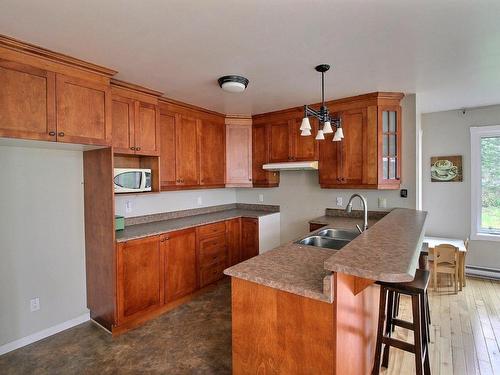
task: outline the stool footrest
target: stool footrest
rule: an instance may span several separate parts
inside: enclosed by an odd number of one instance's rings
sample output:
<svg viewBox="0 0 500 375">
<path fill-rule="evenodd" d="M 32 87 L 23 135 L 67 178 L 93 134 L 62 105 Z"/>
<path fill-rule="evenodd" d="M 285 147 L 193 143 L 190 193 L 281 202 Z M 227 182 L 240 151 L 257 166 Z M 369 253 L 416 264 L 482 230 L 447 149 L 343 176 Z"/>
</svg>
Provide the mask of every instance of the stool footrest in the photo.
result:
<svg viewBox="0 0 500 375">
<path fill-rule="evenodd" d="M 383 337 L 382 338 L 382 342 L 383 344 L 387 344 L 391 346 L 411 353 L 415 353 L 416 352 L 415 347 L 414 345 L 400 340 L 385 336 Z"/>
<path fill-rule="evenodd" d="M 408 330 L 413 330 L 414 324 L 411 322 L 405 321 L 397 318 L 393 318 L 391 321 L 393 325 L 395 325 L 404 328 Z"/>
</svg>

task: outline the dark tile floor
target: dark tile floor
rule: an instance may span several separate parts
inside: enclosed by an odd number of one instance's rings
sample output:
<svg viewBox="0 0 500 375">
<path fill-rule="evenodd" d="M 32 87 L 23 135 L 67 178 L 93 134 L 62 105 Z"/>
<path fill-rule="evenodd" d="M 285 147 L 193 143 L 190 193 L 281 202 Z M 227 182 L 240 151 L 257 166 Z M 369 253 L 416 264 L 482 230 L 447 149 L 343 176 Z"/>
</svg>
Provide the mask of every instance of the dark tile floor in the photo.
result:
<svg viewBox="0 0 500 375">
<path fill-rule="evenodd" d="M 88 322 L 7 354 L 0 356 L 0 374 L 180 374 L 231 374 L 231 331 L 230 280 L 223 280 L 204 294 L 132 331 L 115 338 L 93 324 Z"/>
</svg>

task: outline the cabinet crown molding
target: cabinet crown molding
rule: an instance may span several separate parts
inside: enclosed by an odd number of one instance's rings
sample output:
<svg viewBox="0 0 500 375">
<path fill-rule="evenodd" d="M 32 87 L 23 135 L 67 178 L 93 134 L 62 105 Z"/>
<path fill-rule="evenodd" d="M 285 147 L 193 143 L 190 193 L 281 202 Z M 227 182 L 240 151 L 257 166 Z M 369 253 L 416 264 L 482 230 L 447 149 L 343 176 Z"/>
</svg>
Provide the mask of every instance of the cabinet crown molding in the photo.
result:
<svg viewBox="0 0 500 375">
<path fill-rule="evenodd" d="M 0 34 L 0 46 L 11 50 L 28 54 L 38 57 L 85 70 L 102 75 L 110 77 L 116 74 L 117 71 L 95 64 L 84 61 L 67 55 L 49 50 L 14 38 Z"/>
<path fill-rule="evenodd" d="M 145 94 L 158 97 L 160 97 L 164 94 L 162 92 L 158 91 L 135 84 L 113 78 L 111 80 L 111 85 L 114 86 L 119 87 L 119 88 L 132 91 L 137 92 L 137 91 L 142 93 Z"/>
</svg>

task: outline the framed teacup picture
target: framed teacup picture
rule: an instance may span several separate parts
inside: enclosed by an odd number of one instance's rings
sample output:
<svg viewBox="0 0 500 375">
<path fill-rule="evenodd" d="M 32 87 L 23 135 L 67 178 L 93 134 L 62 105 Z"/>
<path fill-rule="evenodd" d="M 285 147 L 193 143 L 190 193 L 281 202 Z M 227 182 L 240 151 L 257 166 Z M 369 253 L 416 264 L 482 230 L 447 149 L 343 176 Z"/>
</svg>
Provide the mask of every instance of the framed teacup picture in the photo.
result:
<svg viewBox="0 0 500 375">
<path fill-rule="evenodd" d="M 431 157 L 431 182 L 459 182 L 463 181 L 462 166 L 462 156 L 441 156 L 437 157 Z"/>
</svg>

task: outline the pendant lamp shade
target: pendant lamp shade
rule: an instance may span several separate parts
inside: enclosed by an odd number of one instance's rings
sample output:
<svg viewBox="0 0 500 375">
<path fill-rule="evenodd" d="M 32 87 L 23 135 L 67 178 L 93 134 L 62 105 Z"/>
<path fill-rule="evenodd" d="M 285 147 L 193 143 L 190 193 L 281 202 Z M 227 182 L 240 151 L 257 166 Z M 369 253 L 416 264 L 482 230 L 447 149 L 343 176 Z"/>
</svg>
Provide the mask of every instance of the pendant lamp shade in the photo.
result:
<svg viewBox="0 0 500 375">
<path fill-rule="evenodd" d="M 306 130 L 304 129 L 311 130 L 311 127 L 310 122 L 308 117 L 304 117 L 301 124 L 300 129 L 301 130 Z"/>
<path fill-rule="evenodd" d="M 323 130 L 319 130 L 315 138 L 317 140 L 323 140 L 325 139 L 324 135 Z"/>
<path fill-rule="evenodd" d="M 332 129 L 330 121 L 326 121 L 324 124 L 323 129 L 323 133 L 326 134 L 333 133 L 333 129 Z"/>
</svg>

